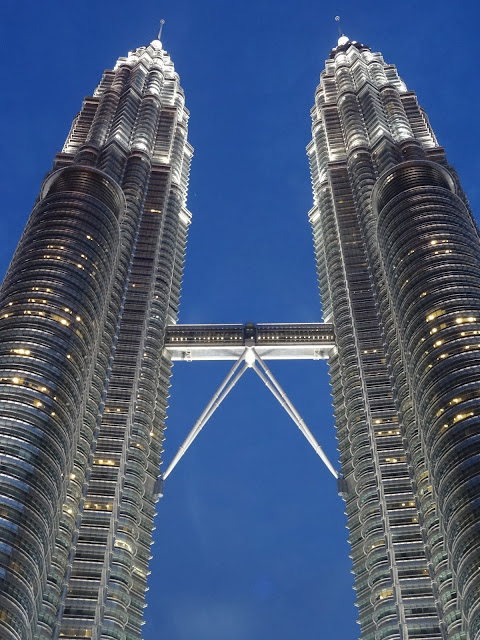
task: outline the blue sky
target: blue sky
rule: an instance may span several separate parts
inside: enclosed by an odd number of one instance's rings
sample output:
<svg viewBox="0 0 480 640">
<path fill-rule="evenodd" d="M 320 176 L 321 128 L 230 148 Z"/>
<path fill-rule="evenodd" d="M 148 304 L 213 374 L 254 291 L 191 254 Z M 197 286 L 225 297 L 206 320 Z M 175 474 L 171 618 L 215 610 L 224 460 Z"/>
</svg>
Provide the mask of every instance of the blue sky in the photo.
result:
<svg viewBox="0 0 480 640">
<path fill-rule="evenodd" d="M 312 200 L 305 148 L 311 134 L 309 112 L 320 72 L 337 36 L 334 15 L 341 14 L 346 34 L 383 52 L 386 61 L 396 64 L 408 87 L 416 91 L 450 160 L 458 170 L 474 211 L 479 209 L 478 53 L 475 49 L 480 11 L 474 0 L 457 3 L 429 0 L 399 3 L 344 0 L 326 3 L 317 0 L 157 1 L 93 0 L 43 2 L 3 0 L 0 15 L 4 89 L 0 98 L 0 136 L 3 146 L 0 272 L 6 268 L 44 176 L 60 148 L 84 96 L 91 94 L 104 69 L 112 66 L 118 56 L 155 38 L 159 18 L 166 19 L 163 41 L 180 74 L 191 116 L 189 139 L 195 148 L 188 205 L 194 215 L 189 238 L 180 321 L 185 322 L 310 322 L 320 320 L 312 242 L 307 216 Z M 332 478 L 260 381 L 250 371 L 214 416 L 165 484 L 165 496 L 159 505 L 144 640 L 274 640 L 354 639 L 358 637 L 343 507 Z M 271 368 L 332 460 L 337 460 L 326 363 L 275 363 Z M 218 362 L 175 365 L 164 460 L 168 462 L 225 374 L 227 365 Z"/>
</svg>

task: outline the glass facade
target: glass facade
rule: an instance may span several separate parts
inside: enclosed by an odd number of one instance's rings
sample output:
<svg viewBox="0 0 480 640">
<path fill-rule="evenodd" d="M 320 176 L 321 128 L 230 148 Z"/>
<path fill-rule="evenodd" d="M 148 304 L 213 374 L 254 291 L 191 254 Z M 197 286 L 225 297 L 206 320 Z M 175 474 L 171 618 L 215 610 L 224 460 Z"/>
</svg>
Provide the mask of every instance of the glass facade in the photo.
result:
<svg viewBox="0 0 480 640">
<path fill-rule="evenodd" d="M 446 159 L 413 92 L 407 90 L 394 67 L 364 45 L 342 36 L 326 63 L 312 110 L 312 141 L 308 147 L 314 194 L 314 208 L 310 211 L 325 321 L 334 324 L 338 352 L 329 359 L 343 478 L 341 488 L 346 504 L 362 640 L 480 639 L 480 577 L 479 573 L 480 479 L 479 437 L 480 257 L 478 231 L 455 172 Z"/>
<path fill-rule="evenodd" d="M 159 491 L 158 476 L 171 364 L 163 349 L 166 326 L 176 323 L 188 224 L 191 216 L 185 206 L 192 149 L 187 141 L 188 112 L 172 61 L 158 40 L 119 59 L 114 70 L 106 71 L 93 96 L 86 98 L 51 173 L 47 177 L 0 291 L 0 497 L 0 637 L 11 640 L 95 638 L 140 639 L 155 505 Z"/>
</svg>

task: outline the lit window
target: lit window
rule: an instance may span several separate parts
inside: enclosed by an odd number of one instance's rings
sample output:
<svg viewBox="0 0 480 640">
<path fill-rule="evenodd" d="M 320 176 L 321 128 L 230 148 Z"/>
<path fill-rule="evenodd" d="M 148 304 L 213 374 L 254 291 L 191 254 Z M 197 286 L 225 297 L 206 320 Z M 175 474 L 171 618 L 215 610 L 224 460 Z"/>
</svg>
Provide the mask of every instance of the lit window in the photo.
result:
<svg viewBox="0 0 480 640">
<path fill-rule="evenodd" d="M 18 355 L 23 355 L 27 356 L 31 354 L 30 350 L 21 348 L 19 349 L 15 349 L 11 350 L 11 353 L 14 353 Z"/>
<path fill-rule="evenodd" d="M 427 315 L 426 317 L 426 321 L 429 322 L 433 320 L 439 316 L 444 314 L 446 312 L 442 309 L 440 309 L 435 311 L 434 311 Z"/>
</svg>

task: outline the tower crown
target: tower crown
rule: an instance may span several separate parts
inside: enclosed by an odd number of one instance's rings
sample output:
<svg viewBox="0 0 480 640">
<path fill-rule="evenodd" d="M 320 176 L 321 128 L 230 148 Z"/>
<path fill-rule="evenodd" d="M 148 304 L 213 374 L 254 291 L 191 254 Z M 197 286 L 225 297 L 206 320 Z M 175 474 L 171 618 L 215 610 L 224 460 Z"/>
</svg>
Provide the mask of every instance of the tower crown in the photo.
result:
<svg viewBox="0 0 480 640">
<path fill-rule="evenodd" d="M 354 40 L 352 41 L 349 37 L 342 33 L 338 39 L 337 46 L 332 49 L 330 53 L 330 59 L 334 58 L 336 54 L 342 51 L 347 51 L 350 46 L 356 47 L 359 51 L 365 50 L 369 50 L 370 48 L 369 46 Z"/>
</svg>

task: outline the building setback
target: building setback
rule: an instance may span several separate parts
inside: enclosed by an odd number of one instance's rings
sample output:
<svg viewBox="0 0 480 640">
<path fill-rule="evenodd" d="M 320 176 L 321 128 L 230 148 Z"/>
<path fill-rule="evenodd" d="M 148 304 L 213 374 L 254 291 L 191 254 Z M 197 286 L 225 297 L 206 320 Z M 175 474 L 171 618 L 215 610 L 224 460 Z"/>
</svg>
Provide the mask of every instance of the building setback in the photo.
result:
<svg viewBox="0 0 480 640">
<path fill-rule="evenodd" d="M 163 354 L 165 326 L 176 323 L 187 230 L 191 216 L 185 206 L 192 147 L 187 142 L 188 113 L 174 66 L 158 39 L 118 60 L 114 70 L 106 71 L 92 98 L 86 98 L 43 186 L 0 291 L 0 425 L 1 459 L 0 482 L 0 637 L 10 639 L 93 638 L 140 639 L 154 515 L 171 363 Z"/>
<path fill-rule="evenodd" d="M 329 361 L 343 477 L 341 488 L 346 504 L 362 640 L 480 639 L 480 428 L 480 256 L 478 231 L 455 171 L 448 162 L 413 91 L 408 90 L 394 67 L 364 45 L 342 36 L 326 62 L 312 112 L 312 141 L 308 147 L 315 203 L 310 212 L 325 322 L 334 323 L 337 351 Z"/>
</svg>

